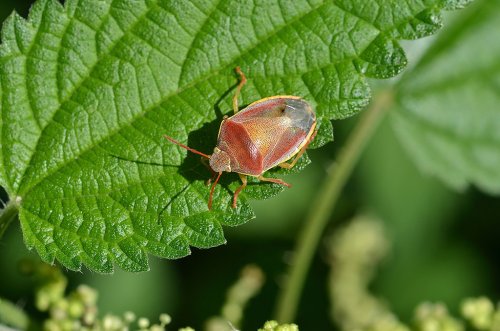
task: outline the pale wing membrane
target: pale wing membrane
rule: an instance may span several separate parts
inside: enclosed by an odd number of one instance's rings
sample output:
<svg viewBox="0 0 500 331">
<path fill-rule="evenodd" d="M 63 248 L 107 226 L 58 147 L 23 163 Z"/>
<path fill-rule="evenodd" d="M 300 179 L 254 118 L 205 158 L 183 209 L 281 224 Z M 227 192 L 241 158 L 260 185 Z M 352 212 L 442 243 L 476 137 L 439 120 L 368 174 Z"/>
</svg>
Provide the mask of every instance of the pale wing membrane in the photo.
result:
<svg viewBox="0 0 500 331">
<path fill-rule="evenodd" d="M 303 141 L 307 138 L 307 133 L 300 129 L 295 127 L 288 127 L 280 136 L 276 137 L 276 141 L 273 146 L 269 153 L 264 157 L 263 162 L 264 167 L 266 170 L 274 167 L 281 163 L 286 161 L 296 154 L 299 150 Z"/>
</svg>

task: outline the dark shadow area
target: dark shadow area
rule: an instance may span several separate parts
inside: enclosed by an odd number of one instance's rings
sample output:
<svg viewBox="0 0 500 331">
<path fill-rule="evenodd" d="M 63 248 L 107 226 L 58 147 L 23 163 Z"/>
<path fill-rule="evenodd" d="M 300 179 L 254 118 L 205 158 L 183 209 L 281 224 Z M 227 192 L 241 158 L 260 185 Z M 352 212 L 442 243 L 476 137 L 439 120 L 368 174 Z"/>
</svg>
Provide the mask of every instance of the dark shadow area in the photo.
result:
<svg viewBox="0 0 500 331">
<path fill-rule="evenodd" d="M 25 18 L 28 16 L 29 9 L 30 9 L 34 1 L 24 0 L 26 1 L 20 0 L 3 0 L 0 4 L 0 18 L 2 22 L 13 12 L 13 10 L 21 16 Z"/>
<path fill-rule="evenodd" d="M 458 241 L 462 243 L 468 243 L 477 255 L 481 257 L 488 268 L 487 274 L 490 275 L 489 282 L 482 280 L 482 284 L 486 288 L 485 292 L 492 298 L 496 299 L 500 298 L 500 283 L 497 281 L 500 277 L 500 243 L 497 236 L 500 232 L 500 223 L 495 221 L 500 219 L 500 198 L 488 195 L 480 191 L 476 188 L 471 188 L 468 193 L 468 199 L 461 206 L 460 217 L 450 226 L 450 234 Z"/>
<path fill-rule="evenodd" d="M 3 187 L 1 185 L 0 188 L 0 209 L 4 207 L 5 204 L 9 201 L 9 197 L 7 193 Z"/>
<path fill-rule="evenodd" d="M 157 219 L 157 224 L 161 224 L 161 220 L 160 220 L 163 213 L 176 199 L 188 189 L 189 185 L 186 185 L 178 192 L 173 196 L 172 196 L 170 200 L 161 210 L 158 214 Z"/>
<path fill-rule="evenodd" d="M 187 145 L 192 148 L 206 154 L 211 155 L 217 144 L 217 138 L 220 126 L 223 116 L 216 106 L 214 109 L 217 114 L 218 118 L 211 122 L 205 124 L 197 130 L 191 132 L 188 137 Z M 188 180 L 191 183 L 197 180 L 207 181 L 213 176 L 208 162 L 203 162 L 202 157 L 189 151 L 186 157 L 180 166 L 178 173 Z M 221 177 L 219 183 L 224 189 L 230 192 L 228 185 L 234 181 L 240 180 L 235 173 L 224 173 Z M 207 190 L 209 190 L 209 186 L 207 186 Z"/>
<path fill-rule="evenodd" d="M 213 107 L 216 119 L 208 123 L 206 123 L 199 129 L 191 132 L 188 137 L 187 146 L 207 155 L 211 155 L 214 149 L 217 145 L 217 140 L 220 127 L 225 115 L 229 117 L 234 114 L 231 108 L 224 113 L 221 109 L 220 105 L 228 96 L 232 95 L 239 82 L 236 72 L 234 75 L 236 79 L 234 84 L 224 93 L 217 99 Z M 207 161 L 205 164 L 200 160 L 200 156 L 190 152 L 189 151 L 187 156 L 179 168 L 179 174 L 186 178 L 190 183 L 196 180 L 209 180 L 212 176 L 212 172 Z M 228 185 L 234 181 L 240 181 L 236 173 L 226 173 L 221 176 L 219 183 L 223 187 L 229 192 Z M 239 110 L 247 106 L 246 106 L 239 106 Z"/>
</svg>

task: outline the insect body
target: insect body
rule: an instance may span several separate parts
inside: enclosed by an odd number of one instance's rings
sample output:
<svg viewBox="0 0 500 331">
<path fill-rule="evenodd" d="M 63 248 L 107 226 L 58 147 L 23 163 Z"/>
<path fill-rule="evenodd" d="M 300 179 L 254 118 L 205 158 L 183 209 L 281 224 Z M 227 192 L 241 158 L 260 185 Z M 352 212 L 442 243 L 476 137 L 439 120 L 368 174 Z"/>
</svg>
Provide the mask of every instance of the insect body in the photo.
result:
<svg viewBox="0 0 500 331">
<path fill-rule="evenodd" d="M 272 182 L 290 187 L 289 184 L 280 179 L 262 177 L 266 171 L 276 166 L 287 168 L 292 168 L 305 151 L 315 135 L 316 119 L 314 111 L 307 102 L 296 96 L 275 96 L 262 99 L 251 104 L 242 110 L 238 112 L 238 97 L 242 87 L 246 82 L 246 78 L 238 66 L 235 71 L 240 75 L 241 79 L 233 99 L 233 107 L 235 114 L 229 118 L 225 117 L 221 124 L 218 136 L 217 144 L 212 155 L 205 154 L 180 143 L 167 135 L 163 136 L 170 141 L 192 152 L 200 155 L 208 159 L 210 167 L 217 176 L 211 188 L 208 206 L 210 210 L 214 189 L 223 171 L 239 173 L 242 184 L 234 193 L 232 208 L 236 207 L 238 195 L 247 186 L 247 176 L 253 176 L 262 181 Z"/>
</svg>

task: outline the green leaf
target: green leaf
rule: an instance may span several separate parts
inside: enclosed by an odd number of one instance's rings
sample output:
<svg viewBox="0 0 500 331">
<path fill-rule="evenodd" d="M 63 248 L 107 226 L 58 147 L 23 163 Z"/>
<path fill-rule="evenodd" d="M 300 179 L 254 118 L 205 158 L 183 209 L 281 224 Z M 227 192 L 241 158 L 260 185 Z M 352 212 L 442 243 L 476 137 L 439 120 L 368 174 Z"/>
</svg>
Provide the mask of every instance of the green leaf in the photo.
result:
<svg viewBox="0 0 500 331">
<path fill-rule="evenodd" d="M 398 98 L 399 108 L 392 115 L 394 126 L 405 148 L 421 169 L 440 178 L 452 187 L 462 190 L 472 183 L 486 192 L 500 194 L 500 68 L 500 1 L 487 1 L 483 0 L 476 3 L 458 19 L 454 23 L 433 45 L 415 68 L 405 74 L 398 88 Z"/>
<path fill-rule="evenodd" d="M 446 1 L 445 2 L 445 9 L 450 10 L 454 9 L 458 9 L 463 8 L 473 1 L 474 0 L 448 0 Z"/>
<path fill-rule="evenodd" d="M 331 120 L 345 118 L 358 112 L 369 102 L 370 92 L 365 77 L 386 78 L 398 74 L 406 65 L 406 58 L 396 38 L 415 39 L 434 32 L 438 25 L 440 9 L 449 3 L 443 0 L 373 1 L 367 6 L 365 1 L 238 1 L 68 0 L 63 6 L 57 0 L 38 0 L 26 20 L 14 14 L 4 23 L 0 50 L 1 132 L 0 183 L 19 204 L 21 224 L 27 246 L 36 249 L 46 262 L 57 260 L 70 269 L 79 269 L 81 264 L 100 272 L 112 272 L 114 265 L 131 271 L 147 270 L 147 253 L 167 258 L 180 258 L 190 253 L 190 246 L 206 248 L 225 243 L 222 226 L 238 226 L 254 216 L 245 198 L 264 198 L 277 194 L 282 188 L 274 184 L 251 182 L 234 210 L 230 207 L 233 192 L 240 185 L 235 174 L 226 175 L 215 191 L 213 211 L 207 209 L 209 189 L 203 184 L 210 174 L 197 157 L 163 139 L 162 135 L 167 134 L 205 153 L 213 149 L 221 119 L 226 114 L 231 114 L 231 98 L 237 79 L 233 69 L 239 65 L 249 78 L 240 98 L 245 105 L 264 97 L 281 94 L 301 96 L 313 104 L 317 112 L 319 133 L 312 147 L 318 147 L 332 139 Z"/>
</svg>

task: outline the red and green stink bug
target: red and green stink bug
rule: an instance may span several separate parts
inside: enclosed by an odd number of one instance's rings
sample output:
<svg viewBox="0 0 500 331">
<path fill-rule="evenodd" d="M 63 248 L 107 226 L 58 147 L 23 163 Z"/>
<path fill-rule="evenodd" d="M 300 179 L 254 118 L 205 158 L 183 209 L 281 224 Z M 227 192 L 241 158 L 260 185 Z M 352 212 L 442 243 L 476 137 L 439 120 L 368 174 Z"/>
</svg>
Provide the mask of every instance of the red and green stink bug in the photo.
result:
<svg viewBox="0 0 500 331">
<path fill-rule="evenodd" d="M 316 134 L 316 116 L 310 105 L 299 97 L 295 96 L 273 96 L 256 101 L 238 112 L 238 97 L 243 86 L 248 80 L 238 66 L 235 71 L 240 75 L 241 79 L 233 99 L 233 107 L 235 114 L 230 117 L 224 117 L 219 130 L 217 144 L 212 155 L 205 154 L 180 143 L 167 135 L 163 136 L 170 141 L 192 152 L 200 155 L 208 159 L 210 167 L 217 176 L 211 188 L 208 204 L 208 208 L 211 209 L 214 189 L 223 171 L 239 173 L 242 184 L 234 193 L 232 208 L 236 207 L 238 195 L 247 186 L 247 176 L 254 176 L 261 181 L 274 182 L 288 187 L 292 186 L 280 179 L 263 177 L 264 172 L 274 167 L 292 168 L 304 152 Z M 293 158 L 291 162 L 286 162 Z"/>
</svg>

